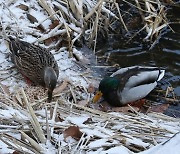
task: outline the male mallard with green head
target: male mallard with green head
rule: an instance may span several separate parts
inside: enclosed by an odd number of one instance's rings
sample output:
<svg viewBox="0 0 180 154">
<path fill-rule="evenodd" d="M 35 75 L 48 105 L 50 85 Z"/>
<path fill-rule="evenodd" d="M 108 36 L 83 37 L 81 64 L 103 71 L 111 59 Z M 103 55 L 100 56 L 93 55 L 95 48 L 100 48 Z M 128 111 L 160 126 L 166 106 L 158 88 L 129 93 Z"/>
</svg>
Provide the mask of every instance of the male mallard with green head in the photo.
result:
<svg viewBox="0 0 180 154">
<path fill-rule="evenodd" d="M 39 46 L 28 43 L 29 42 L 22 41 L 16 38 L 16 39 L 10 37 L 7 40 L 9 44 L 9 48 L 11 52 L 11 57 L 12 61 L 15 65 L 21 74 L 27 78 L 35 85 L 40 85 L 48 89 L 48 102 L 51 102 L 52 98 L 52 93 L 54 89 L 56 86 L 59 73 L 58 65 L 52 53 L 46 49 Z"/>
<path fill-rule="evenodd" d="M 127 104 L 138 100 L 143 98 L 149 94 L 157 85 L 157 82 L 161 80 L 165 74 L 165 70 L 161 70 L 155 67 L 154 67 L 153 67 L 131 66 L 133 67 L 129 67 L 120 69 L 114 73 L 109 77 L 102 79 L 99 85 L 99 90 L 96 94 L 93 99 L 93 102 L 97 102 L 100 98 L 102 96 L 110 105 L 115 106 L 122 106 Z"/>
</svg>

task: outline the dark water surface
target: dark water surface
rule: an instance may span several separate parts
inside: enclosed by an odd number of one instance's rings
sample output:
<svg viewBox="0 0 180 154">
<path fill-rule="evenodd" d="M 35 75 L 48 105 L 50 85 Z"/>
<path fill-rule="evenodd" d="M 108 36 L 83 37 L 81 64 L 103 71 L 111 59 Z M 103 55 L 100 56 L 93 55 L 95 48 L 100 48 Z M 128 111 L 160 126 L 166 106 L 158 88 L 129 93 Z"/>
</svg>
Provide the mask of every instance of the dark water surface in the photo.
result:
<svg viewBox="0 0 180 154">
<path fill-rule="evenodd" d="M 164 68 L 166 71 L 165 77 L 163 79 L 160 84 L 160 88 L 164 90 L 169 86 L 172 86 L 176 95 L 178 100 L 180 97 L 180 24 L 175 24 L 170 26 L 174 29 L 174 33 L 168 29 L 166 29 L 164 33 L 161 37 L 156 45 L 150 50 L 149 51 L 149 46 L 142 43 L 142 39 L 138 38 L 132 39 L 134 40 L 130 42 L 132 43 L 127 44 L 125 43 L 129 40 L 119 35 L 114 35 L 110 36 L 107 42 L 102 44 L 99 46 L 100 52 L 97 53 L 98 56 L 105 56 L 104 61 L 106 60 L 107 64 L 110 65 L 119 64 L 120 67 L 124 67 L 136 65 L 153 66 Z M 179 103 L 176 105 L 171 105 L 167 111 L 166 114 L 173 116 L 180 117 L 180 105 Z M 174 17 L 176 21 L 179 21 L 179 19 L 176 15 L 180 15 L 180 9 L 177 13 L 176 10 L 170 15 Z"/>
</svg>

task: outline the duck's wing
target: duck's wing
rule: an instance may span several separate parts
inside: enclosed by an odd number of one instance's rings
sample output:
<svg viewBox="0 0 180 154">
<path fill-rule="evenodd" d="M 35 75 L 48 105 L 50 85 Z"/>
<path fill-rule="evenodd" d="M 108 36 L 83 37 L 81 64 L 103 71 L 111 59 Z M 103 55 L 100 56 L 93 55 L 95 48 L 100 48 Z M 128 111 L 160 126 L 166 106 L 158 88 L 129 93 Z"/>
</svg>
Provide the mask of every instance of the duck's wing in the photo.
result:
<svg viewBox="0 0 180 154">
<path fill-rule="evenodd" d="M 146 84 L 137 86 L 129 89 L 130 88 L 125 88 L 119 93 L 121 100 L 122 103 L 125 104 L 136 101 L 145 97 L 157 86 L 157 82 L 153 82 L 155 83 Z"/>
<path fill-rule="evenodd" d="M 118 93 L 121 98 L 121 102 L 126 104 L 126 103 L 130 102 L 135 101 L 144 97 L 150 93 L 156 86 L 157 85 L 157 81 L 161 80 L 164 75 L 165 71 L 166 70 L 161 70 L 155 67 L 149 67 L 135 66 L 133 67 L 129 67 L 122 70 L 121 69 L 114 73 L 114 77 L 116 77 L 120 79 L 120 85 L 119 83 Z"/>
<path fill-rule="evenodd" d="M 131 88 L 143 85 L 148 85 L 161 80 L 163 77 L 165 73 L 165 70 L 161 70 L 157 68 L 141 68 L 136 72 L 133 73 L 135 74 L 131 76 L 128 78 L 127 76 L 127 80 L 125 86 L 125 87 L 129 88 L 127 87 Z"/>
<path fill-rule="evenodd" d="M 163 77 L 165 73 L 165 70 L 160 70 L 159 68 L 155 67 L 149 67 L 137 66 L 133 66 L 131 67 L 123 68 L 117 71 L 111 75 L 111 77 L 115 77 L 119 79 L 121 83 L 120 84 L 121 87 L 134 87 L 140 85 L 152 83 L 156 81 L 160 81 Z"/>
<path fill-rule="evenodd" d="M 138 66 L 134 66 L 130 67 L 122 68 L 118 70 L 111 75 L 111 77 L 113 77 L 117 75 L 119 76 L 120 75 L 125 75 L 123 74 L 129 71 L 134 69 L 135 68 L 140 67 Z"/>
</svg>

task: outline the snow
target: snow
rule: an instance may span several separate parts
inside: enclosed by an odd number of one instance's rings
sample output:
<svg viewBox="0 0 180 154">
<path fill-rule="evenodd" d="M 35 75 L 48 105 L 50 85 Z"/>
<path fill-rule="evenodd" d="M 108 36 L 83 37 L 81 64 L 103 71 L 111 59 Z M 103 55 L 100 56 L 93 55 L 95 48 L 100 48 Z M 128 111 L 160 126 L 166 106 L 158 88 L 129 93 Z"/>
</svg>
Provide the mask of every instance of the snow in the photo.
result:
<svg viewBox="0 0 180 154">
<path fill-rule="evenodd" d="M 119 113 L 107 113 L 108 116 L 99 115 L 87 113 L 81 110 L 75 110 L 76 115 L 73 113 L 69 103 L 64 109 L 59 111 L 60 115 L 64 120 L 63 122 L 49 120 L 50 130 L 57 129 L 57 133 L 53 133 L 51 137 L 52 137 L 55 143 L 52 144 L 49 140 L 46 144 L 40 144 L 46 151 L 46 153 L 56 153 L 60 150 L 67 152 L 67 148 L 70 151 L 77 150 L 77 153 L 100 154 L 134 154 L 134 152 L 126 147 L 136 145 L 149 150 L 145 150 L 139 154 L 180 154 L 180 128 L 180 124 L 179 120 L 169 118 L 168 120 L 151 115 L 148 116 L 141 114 L 134 116 L 130 116 Z M 27 1 L 19 0 L 14 1 L 13 5 L 8 1 L 0 0 L 0 16 L 3 29 L 10 27 L 11 29 L 10 33 L 13 37 L 17 34 L 21 36 L 23 40 L 31 43 L 36 42 L 36 44 L 43 38 L 48 37 L 51 32 L 47 34 L 41 32 L 34 28 L 41 23 L 48 32 L 51 21 L 47 14 L 39 5 L 36 0 Z M 18 131 L 20 130 L 33 129 L 30 124 L 29 113 L 24 109 L 19 109 L 14 107 L 13 104 L 5 103 L 0 98 L 0 118 L 3 122 L 0 121 L 0 152 L 2 154 L 15 152 L 10 147 L 3 142 L 2 138 L 7 141 L 7 138 L 4 138 L 3 134 L 7 134 L 19 140 L 21 137 Z M 51 51 L 54 55 L 59 67 L 60 74 L 58 80 L 58 85 L 64 80 L 68 80 L 75 86 L 88 87 L 89 83 L 82 75 L 83 71 L 76 62 L 75 58 L 69 58 L 69 53 L 66 47 L 63 47 L 57 51 L 53 49 Z M 12 96 L 21 87 L 27 88 L 27 84 L 22 79 L 21 75 L 14 69 L 9 70 L 7 69 L 14 66 L 7 56 L 8 50 L 4 40 L 0 36 L 0 74 L 1 84 L 6 85 L 9 89 Z M 69 137 L 65 140 L 63 136 L 63 130 L 71 125 L 75 125 L 79 127 L 81 132 L 85 134 L 79 142 Z M 29 13 L 35 17 L 39 22 L 32 24 L 27 18 L 26 12 L 17 7 L 15 7 L 21 4 L 24 4 L 30 7 Z M 46 130 L 45 109 L 35 111 L 39 121 Z M 151 128 L 152 134 L 151 138 L 154 138 L 154 143 L 145 142 L 146 139 L 150 140 L 147 136 L 141 133 L 141 129 L 147 129 L 148 127 L 147 133 Z M 81 28 L 75 26 L 72 22 L 68 26 L 76 31 L 75 32 L 74 36 L 81 32 Z M 83 2 L 89 4 L 87 10 L 93 10 L 90 5 L 94 6 L 96 2 L 94 1 L 87 0 Z M 73 51 L 80 59 L 84 59 L 82 52 L 74 48 Z M 87 99 L 87 93 L 77 92 L 83 99 Z M 66 29 L 54 31 L 52 33 L 66 33 Z M 61 6 L 62 11 L 69 14 L 68 10 L 63 6 Z M 114 16 L 112 13 L 103 6 L 103 11 L 107 12 Z M 86 123 L 89 117 L 93 120 L 90 124 Z M 13 121 L 13 123 L 18 125 L 8 125 L 8 121 Z M 161 134 L 156 137 L 155 134 L 158 129 Z M 59 2 L 53 0 L 53 4 L 59 5 Z M 140 123 L 139 126 L 135 122 L 144 123 L 144 128 Z M 56 145 L 61 145 L 60 149 L 56 149 Z M 72 14 L 70 14 L 71 18 L 74 18 Z M 47 48 L 45 45 L 41 44 L 40 45 Z M 50 117 L 50 112 L 48 112 L 48 117 Z M 62 18 L 58 19 L 62 22 Z M 64 116 L 61 112 L 65 112 Z M 127 120 L 131 118 L 131 122 Z M 20 120 L 20 124 L 16 122 Z M 23 123 L 27 120 L 27 124 Z M 143 136 L 140 138 L 136 138 L 139 136 Z M 131 126 L 132 122 L 134 126 Z"/>
<path fill-rule="evenodd" d="M 111 146 L 118 145 L 118 142 L 116 141 L 111 140 L 113 141 L 111 141 L 107 139 L 98 139 L 100 140 L 93 141 L 87 146 L 92 149 L 93 148 L 95 148 L 105 146 Z"/>
<path fill-rule="evenodd" d="M 165 154 L 180 154 L 180 133 L 177 133 L 176 135 L 171 138 L 167 141 L 165 141 L 165 142 L 155 146 L 156 147 L 150 148 L 150 149 L 140 153 L 141 154 L 162 154 L 160 153 Z"/>
<path fill-rule="evenodd" d="M 13 153 L 14 150 L 13 150 L 7 147 L 9 146 L 4 143 L 5 142 L 0 141 L 0 153 L 4 154 L 9 153 Z"/>
<path fill-rule="evenodd" d="M 76 125 L 82 125 L 83 123 L 84 122 L 90 117 L 86 115 L 86 116 L 81 115 L 79 118 L 79 116 L 77 117 L 70 116 L 66 118 L 66 120 L 71 122 L 72 123 Z"/>
<path fill-rule="evenodd" d="M 111 148 L 107 150 L 101 152 L 100 154 L 108 154 L 106 153 L 111 154 L 134 154 L 132 152 L 125 147 L 123 146 L 116 146 L 118 147 Z"/>
</svg>

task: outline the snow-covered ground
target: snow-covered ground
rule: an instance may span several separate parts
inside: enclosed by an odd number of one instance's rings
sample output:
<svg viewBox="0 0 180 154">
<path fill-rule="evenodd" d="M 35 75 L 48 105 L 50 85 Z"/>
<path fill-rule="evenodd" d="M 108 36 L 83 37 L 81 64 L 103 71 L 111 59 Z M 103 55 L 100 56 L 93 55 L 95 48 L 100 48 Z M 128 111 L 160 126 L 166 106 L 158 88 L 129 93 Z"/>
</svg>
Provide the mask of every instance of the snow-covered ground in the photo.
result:
<svg viewBox="0 0 180 154">
<path fill-rule="evenodd" d="M 142 114 L 108 113 L 85 107 L 85 105 L 81 105 L 82 101 L 86 101 L 90 99 L 92 95 L 87 92 L 90 83 L 93 83 L 93 77 L 88 73 L 89 69 L 85 69 L 77 63 L 75 58 L 69 58 L 69 52 L 63 47 L 58 50 L 54 49 L 51 50 L 55 57 L 59 66 L 60 74 L 57 87 L 61 87 L 62 81 L 69 80 L 65 88 L 65 92 L 57 94 L 56 101 L 46 105 L 44 101 L 30 102 L 33 108 L 37 119 L 45 133 L 48 128 L 47 123 L 49 126 L 49 133 L 52 139 L 46 141 L 46 144 L 32 144 L 23 133 L 30 134 L 29 136 L 38 142 L 40 137 L 36 137 L 32 121 L 32 115 L 26 104 L 20 103 L 23 98 L 20 93 L 22 86 L 28 97 L 30 97 L 31 88 L 37 95 L 38 88 L 34 90 L 34 87 L 30 87 L 22 80 L 22 76 L 17 72 L 8 56 L 8 50 L 3 38 L 4 35 L 21 36 L 24 41 L 40 43 L 39 40 L 43 40 L 51 34 L 50 26 L 52 22 L 48 17 L 48 13 L 40 6 L 37 0 L 26 1 L 22 0 L 11 1 L 7 0 L 0 0 L 0 33 L 0 84 L 1 88 L 0 95 L 0 154 L 10 153 L 20 150 L 26 153 L 34 153 L 40 150 L 44 153 L 78 153 L 101 154 L 109 153 L 114 154 L 132 154 L 138 152 L 142 154 L 180 154 L 180 120 L 160 114 L 150 114 L 146 115 Z M 79 131 L 70 130 L 76 135 L 68 134 L 65 130 L 71 126 L 78 126 Z M 27 19 L 27 13 L 36 18 L 38 22 L 32 23 Z M 40 22 L 46 30 L 46 34 L 35 28 Z M 59 3 L 55 0 L 48 0 L 48 6 L 53 7 L 52 3 L 58 5 Z M 73 48 L 73 52 L 81 58 L 83 56 L 81 52 Z M 79 32 L 79 28 L 72 24 L 67 25 Z M 48 110 L 46 115 L 45 106 L 53 109 L 53 114 Z M 64 33 L 64 29 L 57 30 L 54 33 Z M 22 8 L 22 4 L 28 6 L 28 10 Z M 70 95 L 76 104 L 74 104 L 69 100 Z M 56 43 L 52 43 L 48 48 L 53 47 Z M 64 21 L 59 16 L 59 21 Z M 39 45 L 46 47 L 43 43 Z M 49 121 L 45 120 L 47 115 Z M 74 36 L 78 35 L 74 31 Z M 85 2 L 92 3 L 90 0 Z M 73 137 L 78 138 L 76 141 Z M 42 99 L 47 95 L 43 95 Z M 65 7 L 60 8 L 65 10 Z M 80 132 L 80 136 L 77 135 Z"/>
</svg>

